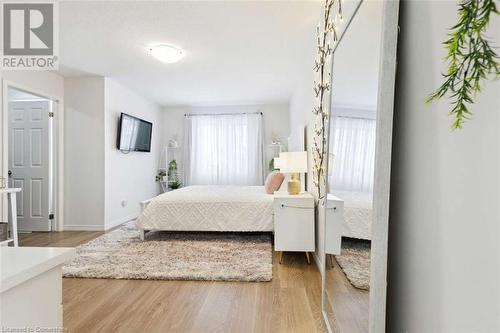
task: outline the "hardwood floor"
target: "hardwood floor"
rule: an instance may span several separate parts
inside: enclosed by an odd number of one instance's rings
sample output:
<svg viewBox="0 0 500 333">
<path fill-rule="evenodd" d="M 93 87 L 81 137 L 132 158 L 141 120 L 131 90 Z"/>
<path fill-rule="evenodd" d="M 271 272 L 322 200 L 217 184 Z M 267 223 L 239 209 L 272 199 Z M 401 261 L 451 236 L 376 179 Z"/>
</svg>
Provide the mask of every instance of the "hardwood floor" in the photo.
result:
<svg viewBox="0 0 500 333">
<path fill-rule="evenodd" d="M 64 326 L 71 332 L 325 332 L 325 328 L 321 315 L 321 281 L 319 272 L 314 263 L 307 265 L 304 253 L 286 253 L 282 265 L 278 264 L 278 254 L 274 253 L 273 281 L 256 283 L 242 282 L 163 281 L 94 279 L 63 279 Z M 36 233 L 20 236 L 21 246 L 76 246 L 99 236 L 100 232 L 68 232 L 55 233 Z"/>
<path fill-rule="evenodd" d="M 368 332 L 369 320 L 369 291 L 357 289 L 348 281 L 338 263 L 334 261 L 334 267 L 332 268 L 330 262 L 330 258 L 328 258 L 327 273 L 327 290 L 330 307 L 328 312 L 332 322 L 335 330 L 339 332 L 358 333 Z"/>
<path fill-rule="evenodd" d="M 103 234 L 103 232 L 97 231 L 93 232 L 87 231 L 66 231 L 62 232 L 36 232 L 24 234 L 19 234 L 19 242 L 20 246 L 31 246 L 36 247 L 40 246 L 63 247 L 74 247 L 80 245 L 89 241 Z"/>
</svg>

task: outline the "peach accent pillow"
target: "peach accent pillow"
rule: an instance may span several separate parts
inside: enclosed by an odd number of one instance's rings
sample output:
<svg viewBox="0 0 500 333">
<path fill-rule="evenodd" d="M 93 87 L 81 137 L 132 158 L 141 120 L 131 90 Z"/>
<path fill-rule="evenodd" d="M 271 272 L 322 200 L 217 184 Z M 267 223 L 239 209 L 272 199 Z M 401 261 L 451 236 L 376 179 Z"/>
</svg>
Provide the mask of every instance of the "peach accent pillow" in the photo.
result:
<svg viewBox="0 0 500 333">
<path fill-rule="evenodd" d="M 284 174 L 283 174 L 278 171 L 272 171 L 267 177 L 265 183 L 265 189 L 267 194 L 274 194 L 275 191 L 279 190 L 280 187 L 285 177 Z"/>
</svg>

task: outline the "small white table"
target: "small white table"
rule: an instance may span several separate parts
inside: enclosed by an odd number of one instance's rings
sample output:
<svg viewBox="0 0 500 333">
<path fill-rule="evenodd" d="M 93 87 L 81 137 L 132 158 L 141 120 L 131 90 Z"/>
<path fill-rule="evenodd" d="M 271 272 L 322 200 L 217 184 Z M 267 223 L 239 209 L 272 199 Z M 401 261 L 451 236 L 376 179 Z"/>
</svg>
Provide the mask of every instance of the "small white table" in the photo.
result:
<svg viewBox="0 0 500 333">
<path fill-rule="evenodd" d="M 286 192 L 274 192 L 274 246 L 276 251 L 281 251 L 280 256 L 280 264 L 282 261 L 284 251 L 301 252 L 305 252 L 308 263 L 310 264 L 309 252 L 315 252 L 315 205 L 314 198 L 309 192 L 304 192 L 297 195 L 291 195 Z"/>
<path fill-rule="evenodd" d="M 10 204 L 11 217 L 10 220 L 11 225 L 9 239 L 2 241 L 0 241 L 0 245 L 9 245 L 7 244 L 13 241 L 14 247 L 18 247 L 18 242 L 17 219 L 17 209 L 16 196 L 18 192 L 21 192 L 22 188 L 5 188 L 0 190 L 0 194 L 5 194 L 8 196 L 8 200 Z"/>
<path fill-rule="evenodd" d="M 75 256 L 75 248 L 26 247 L 0 247 L 0 325 L 1 329 L 16 328 L 31 328 L 35 333 L 37 329 L 43 328 L 62 329 L 63 321 L 62 296 L 62 264 Z"/>
</svg>

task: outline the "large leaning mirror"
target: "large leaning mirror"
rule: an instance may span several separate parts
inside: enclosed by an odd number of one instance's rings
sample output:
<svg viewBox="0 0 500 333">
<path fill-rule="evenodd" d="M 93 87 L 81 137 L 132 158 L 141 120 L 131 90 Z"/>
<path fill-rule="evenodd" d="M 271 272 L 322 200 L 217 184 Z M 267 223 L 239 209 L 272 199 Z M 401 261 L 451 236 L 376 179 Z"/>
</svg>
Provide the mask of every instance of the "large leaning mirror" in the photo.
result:
<svg viewBox="0 0 500 333">
<path fill-rule="evenodd" d="M 387 242 L 390 160 L 397 32 L 398 1 L 359 1 L 342 1 L 345 17 L 338 22 L 339 38 L 333 47 L 332 56 L 330 112 L 328 135 L 327 198 L 323 222 L 324 238 L 323 314 L 331 332 L 381 332 L 385 330 L 385 321 Z"/>
</svg>

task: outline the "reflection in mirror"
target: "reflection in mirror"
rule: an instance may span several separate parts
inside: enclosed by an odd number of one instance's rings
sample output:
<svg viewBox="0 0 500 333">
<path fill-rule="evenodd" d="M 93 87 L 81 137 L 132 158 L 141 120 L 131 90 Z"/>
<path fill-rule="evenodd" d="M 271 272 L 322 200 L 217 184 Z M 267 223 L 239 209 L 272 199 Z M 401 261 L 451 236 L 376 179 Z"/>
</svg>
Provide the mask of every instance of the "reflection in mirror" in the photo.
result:
<svg viewBox="0 0 500 333">
<path fill-rule="evenodd" d="M 347 28 L 333 55 L 331 113 L 329 139 L 328 194 L 325 223 L 325 252 L 324 313 L 333 331 L 348 332 L 367 332 L 369 326 L 370 252 L 372 235 L 371 230 L 373 216 L 372 211 L 375 159 L 377 99 L 378 93 L 379 67 L 382 27 L 382 1 L 364 1 Z"/>
</svg>

